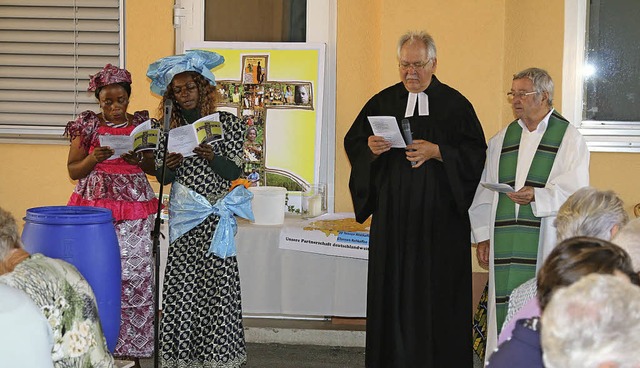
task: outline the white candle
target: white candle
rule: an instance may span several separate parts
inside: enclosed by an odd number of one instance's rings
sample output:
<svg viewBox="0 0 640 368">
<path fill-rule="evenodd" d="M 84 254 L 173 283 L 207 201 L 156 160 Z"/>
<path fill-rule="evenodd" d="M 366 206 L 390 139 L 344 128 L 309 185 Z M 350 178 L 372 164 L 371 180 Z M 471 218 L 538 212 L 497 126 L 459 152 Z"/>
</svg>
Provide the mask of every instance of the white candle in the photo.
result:
<svg viewBox="0 0 640 368">
<path fill-rule="evenodd" d="M 310 197 L 309 196 L 307 208 L 308 214 L 309 217 L 313 217 L 317 216 L 321 214 L 322 210 L 321 195 L 317 194 Z"/>
</svg>

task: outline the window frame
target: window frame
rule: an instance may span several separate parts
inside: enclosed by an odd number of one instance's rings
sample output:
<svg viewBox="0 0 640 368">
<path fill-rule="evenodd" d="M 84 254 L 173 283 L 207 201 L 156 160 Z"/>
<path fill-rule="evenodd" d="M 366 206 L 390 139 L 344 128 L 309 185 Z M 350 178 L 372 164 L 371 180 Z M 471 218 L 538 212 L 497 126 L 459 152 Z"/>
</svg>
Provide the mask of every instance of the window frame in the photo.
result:
<svg viewBox="0 0 640 368">
<path fill-rule="evenodd" d="M 633 153 L 640 152 L 640 122 L 599 121 L 587 120 L 582 119 L 583 98 L 584 96 L 582 67 L 584 66 L 587 28 L 588 0 L 565 0 L 564 54 L 563 71 L 562 106 L 562 114 L 575 125 L 584 137 L 591 152 L 624 152 Z"/>
<path fill-rule="evenodd" d="M 68 138 L 63 136 L 65 128 L 64 122 L 55 126 L 45 125 L 0 124 L 0 143 L 54 144 L 68 144 Z M 125 0 L 117 0 L 118 4 L 118 15 L 119 19 L 118 23 L 118 65 L 124 67 L 125 62 L 125 40 L 124 31 L 125 17 L 124 19 Z M 74 74 L 76 79 L 85 79 L 88 77 L 83 71 L 79 71 L 75 65 L 76 70 Z M 86 85 L 77 85 L 75 89 L 75 94 L 77 95 L 85 90 Z M 80 45 L 84 44 L 91 45 L 91 42 L 80 42 L 75 43 Z M 76 5 L 76 9 L 83 9 L 83 4 Z M 70 113 L 69 116 L 77 115 L 79 111 L 74 114 Z M 30 1 L 36 5 L 40 2 Z M 25 18 L 25 20 L 30 19 L 38 19 L 36 18 Z M 25 4 L 22 6 L 29 6 L 29 4 Z M 76 110 L 80 107 L 76 106 Z M 46 101 L 39 101 L 43 103 Z"/>
</svg>

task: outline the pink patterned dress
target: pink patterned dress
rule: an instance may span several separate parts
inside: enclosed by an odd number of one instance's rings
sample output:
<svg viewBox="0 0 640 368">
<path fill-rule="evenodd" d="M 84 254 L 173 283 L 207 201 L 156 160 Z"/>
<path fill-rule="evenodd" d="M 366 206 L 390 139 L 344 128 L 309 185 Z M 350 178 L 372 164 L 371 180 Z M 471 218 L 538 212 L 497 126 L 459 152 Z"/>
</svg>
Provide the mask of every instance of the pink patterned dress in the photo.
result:
<svg viewBox="0 0 640 368">
<path fill-rule="evenodd" d="M 152 239 L 151 234 L 158 202 L 145 174 L 138 166 L 129 164 L 120 157 L 98 163 L 89 175 L 79 180 L 67 205 L 104 207 L 111 210 L 115 221 L 115 227 L 120 247 L 122 268 L 122 306 L 120 332 L 114 356 L 146 357 L 151 356 L 153 351 L 153 327 L 154 311 Z M 103 125 L 95 112 L 85 111 L 67 125 L 65 133 L 72 140 L 77 137 L 81 137 L 81 145 L 90 154 L 99 144 L 99 135 L 129 135 L 134 128 L 149 118 L 148 111 L 135 112 L 132 125 L 121 128 Z"/>
</svg>

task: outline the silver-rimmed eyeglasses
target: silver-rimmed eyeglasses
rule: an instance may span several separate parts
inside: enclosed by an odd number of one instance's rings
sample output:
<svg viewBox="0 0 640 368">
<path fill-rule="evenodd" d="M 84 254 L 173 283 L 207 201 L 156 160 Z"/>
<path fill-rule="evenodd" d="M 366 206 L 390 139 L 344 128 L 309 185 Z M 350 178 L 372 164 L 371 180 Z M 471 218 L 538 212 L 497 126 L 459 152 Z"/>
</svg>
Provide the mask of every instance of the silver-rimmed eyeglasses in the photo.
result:
<svg viewBox="0 0 640 368">
<path fill-rule="evenodd" d="M 431 62 L 431 60 L 429 60 L 425 62 L 415 62 L 411 63 L 405 62 L 401 62 L 398 64 L 399 68 L 405 71 L 409 70 L 411 68 L 415 69 L 413 70 L 418 70 L 423 68 Z"/>
<path fill-rule="evenodd" d="M 522 99 L 527 96 L 539 93 L 538 91 L 525 92 L 523 91 L 511 91 L 507 93 L 508 98 L 513 99 L 513 98 L 517 98 Z"/>
</svg>

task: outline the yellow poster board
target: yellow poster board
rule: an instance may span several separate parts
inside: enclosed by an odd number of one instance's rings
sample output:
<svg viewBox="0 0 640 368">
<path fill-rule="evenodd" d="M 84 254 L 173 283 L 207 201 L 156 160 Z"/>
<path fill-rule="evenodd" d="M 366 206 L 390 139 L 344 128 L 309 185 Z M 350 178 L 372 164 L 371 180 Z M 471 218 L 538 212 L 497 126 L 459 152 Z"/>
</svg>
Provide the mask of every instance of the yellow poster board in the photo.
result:
<svg viewBox="0 0 640 368">
<path fill-rule="evenodd" d="M 203 49 L 217 52 L 225 58 L 225 63 L 212 70 L 216 78 L 219 95 L 219 110 L 232 112 L 243 119 L 247 125 L 247 139 L 251 142 L 245 144 L 247 159 L 245 174 L 249 174 L 253 168 L 260 167 L 262 185 L 274 185 L 268 181 L 276 175 L 283 176 L 298 184 L 299 188 L 287 188 L 291 190 L 303 190 L 319 180 L 322 119 L 325 44 L 252 43 L 204 42 L 196 45 L 187 45 L 186 49 Z"/>
</svg>

